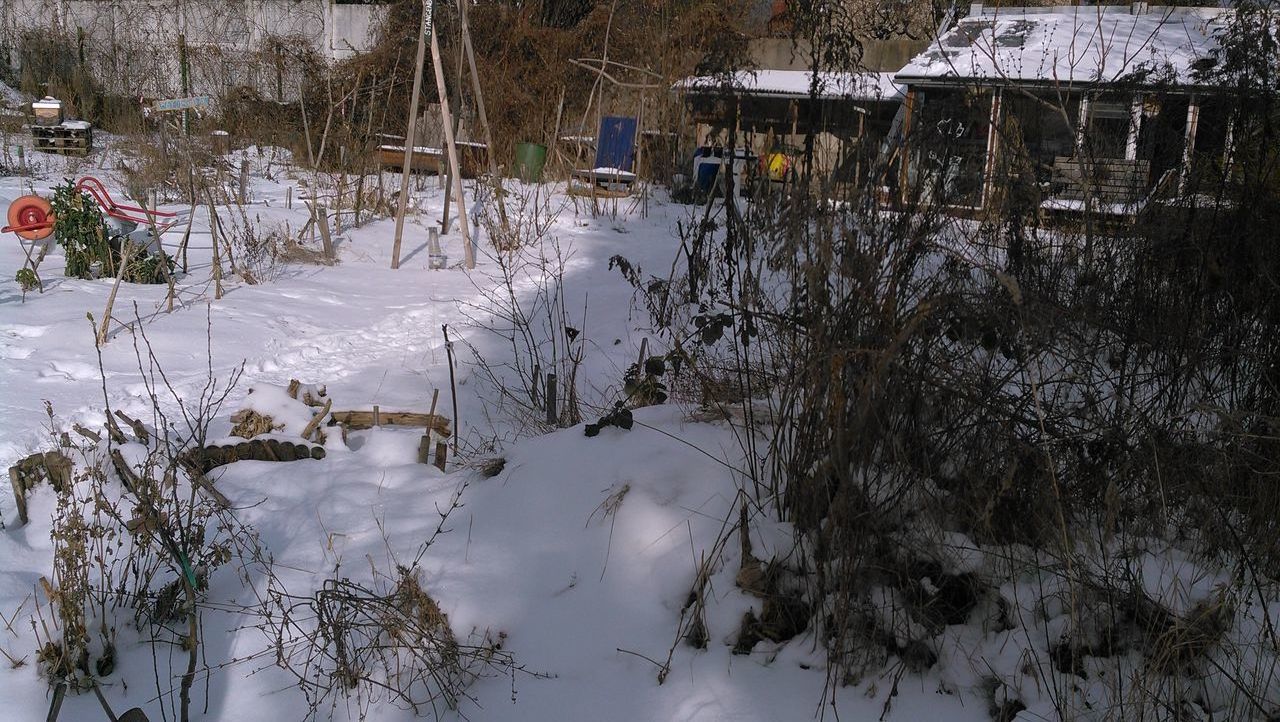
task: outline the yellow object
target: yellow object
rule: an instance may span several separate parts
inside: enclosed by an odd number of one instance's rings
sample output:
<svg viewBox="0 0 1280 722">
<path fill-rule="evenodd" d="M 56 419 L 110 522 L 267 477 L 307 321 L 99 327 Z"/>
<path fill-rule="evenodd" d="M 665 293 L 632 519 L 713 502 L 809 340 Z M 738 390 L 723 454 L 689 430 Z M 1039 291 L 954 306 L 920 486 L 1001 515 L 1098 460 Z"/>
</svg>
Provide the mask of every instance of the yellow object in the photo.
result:
<svg viewBox="0 0 1280 722">
<path fill-rule="evenodd" d="M 768 154 L 763 158 L 765 169 L 765 173 L 770 181 L 779 182 L 785 181 L 790 173 L 792 161 L 785 153 L 776 151 Z"/>
</svg>

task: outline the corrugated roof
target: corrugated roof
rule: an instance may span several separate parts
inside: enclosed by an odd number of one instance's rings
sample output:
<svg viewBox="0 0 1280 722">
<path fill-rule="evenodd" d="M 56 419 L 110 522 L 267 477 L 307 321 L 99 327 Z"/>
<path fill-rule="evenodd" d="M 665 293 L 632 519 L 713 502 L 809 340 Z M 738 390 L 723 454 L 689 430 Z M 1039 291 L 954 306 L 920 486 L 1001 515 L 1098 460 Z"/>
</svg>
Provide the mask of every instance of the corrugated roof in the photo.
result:
<svg viewBox="0 0 1280 722">
<path fill-rule="evenodd" d="M 1142 71 L 1155 71 L 1160 77 L 1182 83 L 1193 83 L 1192 64 L 1208 56 L 1217 44 L 1215 33 L 1225 26 L 1232 14 L 1223 9 L 1158 7 L 1134 15 L 1128 7 L 1081 6 L 1058 8 L 991 8 L 961 20 L 895 75 L 900 83 L 933 80 L 1004 80 L 1034 82 L 1108 83 Z"/>
<path fill-rule="evenodd" d="M 893 73 L 857 73 L 819 72 L 819 99 L 840 99 L 860 101 L 890 101 L 901 97 L 904 90 L 894 82 Z M 736 93 L 744 95 L 792 98 L 808 98 L 810 93 L 811 72 L 786 70 L 736 71 L 728 81 L 729 87 Z M 714 76 L 698 76 L 684 79 L 676 84 L 676 89 L 692 92 L 721 92 L 725 90 L 725 78 Z"/>
</svg>

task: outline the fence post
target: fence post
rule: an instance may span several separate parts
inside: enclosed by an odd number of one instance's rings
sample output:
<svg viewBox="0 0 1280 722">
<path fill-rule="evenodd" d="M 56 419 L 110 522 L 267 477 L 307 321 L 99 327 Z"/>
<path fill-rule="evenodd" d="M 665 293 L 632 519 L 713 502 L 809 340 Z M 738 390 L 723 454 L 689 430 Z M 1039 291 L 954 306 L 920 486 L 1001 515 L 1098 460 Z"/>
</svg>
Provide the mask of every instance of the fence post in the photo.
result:
<svg viewBox="0 0 1280 722">
<path fill-rule="evenodd" d="M 531 402 L 534 409 L 537 409 L 539 405 L 539 393 L 538 384 L 542 381 L 542 376 L 540 364 L 535 364 L 532 374 L 531 395 Z"/>
<path fill-rule="evenodd" d="M 549 425 L 558 426 L 557 400 L 557 378 L 555 373 L 548 373 L 546 379 L 546 421 Z"/>
</svg>

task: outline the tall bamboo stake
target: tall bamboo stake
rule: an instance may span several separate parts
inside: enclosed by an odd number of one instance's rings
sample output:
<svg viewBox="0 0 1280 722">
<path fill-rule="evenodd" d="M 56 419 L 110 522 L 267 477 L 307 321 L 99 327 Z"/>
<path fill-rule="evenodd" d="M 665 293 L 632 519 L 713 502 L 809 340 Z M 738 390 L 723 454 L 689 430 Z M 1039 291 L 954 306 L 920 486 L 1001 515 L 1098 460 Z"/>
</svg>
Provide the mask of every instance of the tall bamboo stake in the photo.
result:
<svg viewBox="0 0 1280 722">
<path fill-rule="evenodd" d="M 416 140 L 416 120 L 421 88 L 421 78 L 423 73 L 426 35 L 431 32 L 433 37 L 432 20 L 433 0 L 424 0 L 416 53 L 415 69 L 406 129 L 405 150 L 402 162 L 402 179 L 396 217 L 396 224 L 392 254 L 391 269 L 398 269 L 402 244 L 404 217 L 406 210 L 413 152 Z"/>
<path fill-rule="evenodd" d="M 131 242 L 126 239 L 122 244 L 121 258 L 117 274 L 107 300 L 97 338 L 97 345 L 102 346 L 107 342 L 114 303 L 133 250 Z"/>
<path fill-rule="evenodd" d="M 449 121 L 450 114 L 437 35 L 433 28 L 430 38 L 430 46 L 436 81 L 441 107 L 443 125 L 455 199 L 457 204 L 458 218 L 464 246 L 464 255 L 466 268 L 475 268 L 475 258 L 471 243 L 461 180 L 461 172 L 452 125 Z"/>
<path fill-rule="evenodd" d="M 505 233 L 508 227 L 503 188 L 497 166 L 491 129 L 487 119 L 486 108 L 478 75 L 469 28 L 467 9 L 470 0 L 458 0 L 463 45 L 467 59 L 478 113 L 485 139 L 491 181 L 493 186 L 494 198 L 498 211 L 501 229 Z"/>
</svg>

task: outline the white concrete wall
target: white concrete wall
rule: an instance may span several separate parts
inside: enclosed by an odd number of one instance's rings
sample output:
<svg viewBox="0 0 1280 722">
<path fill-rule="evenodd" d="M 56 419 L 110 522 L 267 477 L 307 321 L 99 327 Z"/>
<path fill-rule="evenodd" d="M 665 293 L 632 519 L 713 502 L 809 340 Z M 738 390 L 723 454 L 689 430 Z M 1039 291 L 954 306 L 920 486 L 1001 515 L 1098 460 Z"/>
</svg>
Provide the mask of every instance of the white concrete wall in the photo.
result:
<svg viewBox="0 0 1280 722">
<path fill-rule="evenodd" d="M 383 6 L 340 4 L 327 3 L 328 17 L 327 22 L 329 47 L 328 52 L 331 57 L 339 59 L 352 56 L 371 47 L 377 18 L 370 8 L 379 8 Z"/>
<path fill-rule="evenodd" d="M 386 10 L 383 5 L 336 5 L 330 0 L 0 0 L 0 48 L 10 46 L 10 60 L 20 72 L 17 48 L 25 34 L 35 32 L 65 38 L 74 46 L 83 31 L 86 59 L 100 81 L 112 92 L 129 95 L 172 96 L 180 93 L 178 36 L 185 35 L 191 68 L 190 93 L 218 95 L 234 87 L 252 87 L 270 99 L 295 100 L 298 92 L 297 56 L 307 50 L 328 61 L 345 59 L 370 48 L 377 23 Z M 281 54 L 269 53 L 271 39 L 280 39 Z"/>
</svg>

